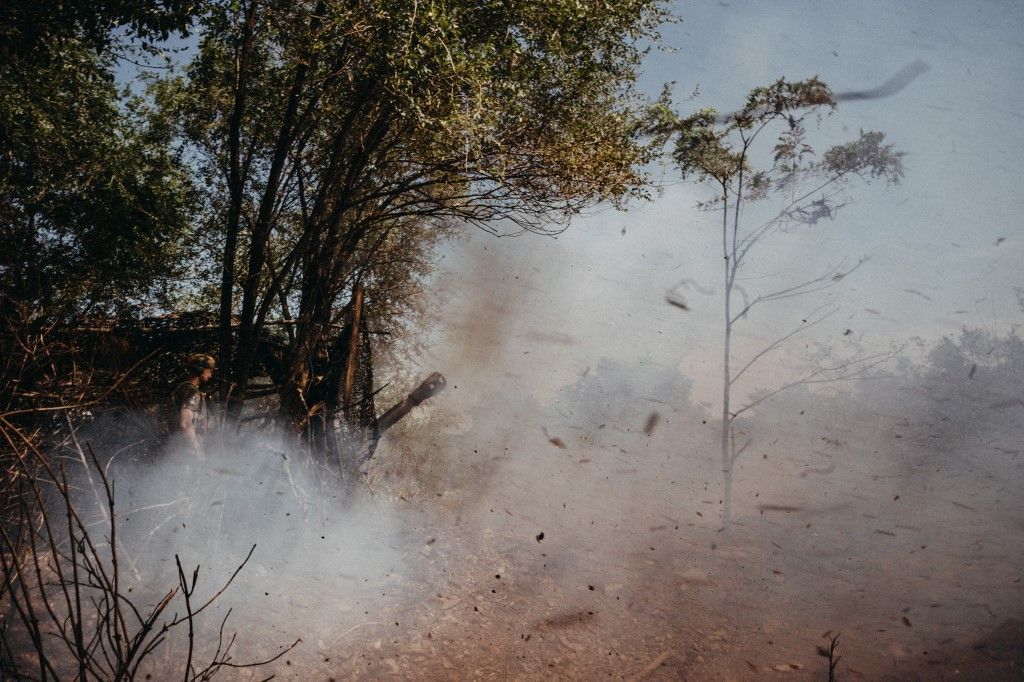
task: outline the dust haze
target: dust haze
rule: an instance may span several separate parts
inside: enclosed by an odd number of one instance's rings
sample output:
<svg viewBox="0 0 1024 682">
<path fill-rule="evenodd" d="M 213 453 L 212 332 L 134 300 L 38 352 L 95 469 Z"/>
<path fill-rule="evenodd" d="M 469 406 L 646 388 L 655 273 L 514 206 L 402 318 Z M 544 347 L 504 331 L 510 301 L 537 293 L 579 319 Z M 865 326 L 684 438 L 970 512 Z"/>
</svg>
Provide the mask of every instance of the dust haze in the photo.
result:
<svg viewBox="0 0 1024 682">
<path fill-rule="evenodd" d="M 253 553 L 201 626 L 213 637 L 229 608 L 237 661 L 269 659 L 300 638 L 287 654 L 257 672 L 238 670 L 239 679 L 460 679 L 829 680 L 829 643 L 835 646 L 834 680 L 1022 679 L 1024 667 L 1024 278 L 1024 204 L 1020 199 L 1021 11 L 1014 3 L 802 4 L 784 8 L 722 2 L 680 7 L 684 21 L 665 30 L 667 40 L 691 52 L 654 54 L 645 75 L 648 91 L 685 73 L 701 91 L 696 106 L 740 104 L 746 90 L 779 77 L 820 75 L 838 90 L 868 88 L 919 58 L 932 67 L 898 95 L 881 101 L 843 103 L 826 133 L 848 138 L 858 129 L 879 128 L 908 153 L 906 178 L 897 191 L 871 186 L 814 232 L 782 231 L 741 286 L 752 293 L 832 267 L 850 274 L 825 292 L 752 313 L 737 330 L 734 359 L 740 366 L 781 335 L 825 310 L 828 317 L 759 363 L 734 390 L 757 406 L 735 421 L 731 525 L 723 529 L 721 244 L 715 217 L 694 208 L 705 195 L 664 171 L 653 201 L 581 216 L 559 237 L 474 235 L 443 245 L 422 302 L 432 323 L 421 354 L 375 376 L 444 374 L 448 387 L 390 430 L 354 480 L 343 480 L 307 458 L 293 442 L 250 430 L 218 435 L 205 461 L 173 448 L 148 457 L 132 453 L 154 434 L 145 415 L 107 415 L 77 435 L 105 454 L 116 489 L 128 579 L 150 601 L 178 583 L 174 557 L 199 570 L 200 594 L 211 594 Z M 857 356 L 882 359 L 849 381 L 802 381 L 818 367 L 840 365 Z M 181 656 L 179 632 L 165 655 Z"/>
<path fill-rule="evenodd" d="M 470 295 L 449 294 L 431 367 L 447 374 L 450 390 L 389 434 L 357 487 L 347 486 L 294 453 L 292 444 L 252 434 L 216 445 L 208 462 L 175 450 L 141 463 L 128 454 L 109 463 L 118 485 L 124 545 L 140 588 L 174 582 L 173 556 L 200 568 L 200 586 L 212 593 L 256 544 L 252 557 L 205 624 L 211 628 L 232 608 L 228 628 L 239 633 L 238 660 L 268 658 L 298 637 L 303 641 L 268 669 L 284 679 L 390 679 L 643 677 L 647 679 L 826 679 L 828 664 L 816 650 L 839 632 L 839 679 L 938 679 L 967 673 L 975 679 L 1011 679 L 1020 659 L 1023 546 L 1020 386 L 1024 375 L 1024 344 L 1015 332 L 972 330 L 914 344 L 874 377 L 842 386 L 798 387 L 763 404 L 738 429 L 747 446 L 737 458 L 733 525 L 724 533 L 721 526 L 722 482 L 714 410 L 682 368 L 641 355 L 632 361 L 592 355 L 571 330 L 542 332 L 519 316 L 524 296 L 508 283 L 517 267 L 535 274 L 520 279 L 540 296 L 557 296 L 531 249 L 492 261 L 493 242 L 469 242 L 478 269 Z M 129 443 L 145 438 L 145 420 L 121 416 L 116 434 L 101 420 L 80 439 Z M 551 356 L 572 357 L 568 382 L 552 381 Z"/>
<path fill-rule="evenodd" d="M 452 345 L 440 347 L 433 361 L 459 388 L 420 419 L 449 424 L 448 435 L 428 442 L 442 469 L 478 472 L 474 479 L 440 479 L 437 491 L 424 495 L 425 508 L 444 509 L 437 551 L 419 564 L 429 583 L 442 577 L 457 592 L 418 607 L 426 623 L 450 622 L 448 638 L 412 674 L 430 677 L 468 668 L 497 677 L 647 675 L 655 679 L 743 679 L 771 675 L 824 680 L 829 666 L 816 650 L 839 632 L 840 679 L 934 679 L 964 674 L 1008 680 L 1019 671 L 1022 605 L 1021 402 L 1024 347 L 1013 324 L 909 340 L 889 362 L 856 382 L 797 386 L 766 401 L 740 423 L 737 438 L 749 444 L 737 457 L 734 496 L 735 522 L 727 533 L 721 529 L 722 471 L 717 455 L 719 423 L 701 364 L 665 363 L 664 356 L 696 353 L 669 342 L 617 358 L 590 353 L 595 345 L 614 351 L 621 339 L 599 340 L 592 330 L 601 326 L 639 337 L 628 311 L 664 303 L 657 289 L 633 304 L 584 308 L 595 315 L 586 332 L 548 319 L 574 316 L 560 302 L 592 297 L 583 275 L 567 293 L 562 248 L 539 260 L 530 245 L 500 246 L 485 241 L 465 246 L 482 267 L 466 299 L 449 293 Z M 763 376 L 775 384 L 839 350 L 821 342 L 770 366 Z M 863 347 L 867 340 L 851 341 L 842 317 L 832 327 L 837 343 Z M 535 300 L 533 319 L 508 321 L 508 310 Z M 388 441 L 386 454 L 410 446 L 399 437 Z M 518 271 L 525 283 L 517 296 L 509 292 Z"/>
</svg>

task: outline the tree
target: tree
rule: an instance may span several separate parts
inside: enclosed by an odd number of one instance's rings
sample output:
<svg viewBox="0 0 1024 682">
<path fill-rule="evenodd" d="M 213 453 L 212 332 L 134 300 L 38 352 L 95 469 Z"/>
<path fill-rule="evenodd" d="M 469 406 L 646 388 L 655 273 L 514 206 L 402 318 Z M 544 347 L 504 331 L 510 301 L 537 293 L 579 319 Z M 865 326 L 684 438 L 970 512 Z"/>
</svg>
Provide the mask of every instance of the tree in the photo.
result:
<svg viewBox="0 0 1024 682">
<path fill-rule="evenodd" d="M 585 206 L 644 193 L 643 165 L 652 158 L 652 149 L 640 140 L 642 101 L 632 90 L 645 39 L 652 39 L 664 13 L 659 0 L 632 0 L 620 3 L 530 2 L 520 3 L 420 2 L 346 3 L 327 1 L 289 3 L 253 1 L 211 4 L 204 18 L 201 44 L 186 77 L 164 82 L 155 93 L 164 106 L 180 113 L 181 134 L 202 161 L 203 180 L 210 189 L 208 222 L 223 229 L 221 320 L 225 326 L 237 309 L 239 320 L 237 349 L 225 335 L 222 354 L 242 392 L 249 380 L 257 331 L 276 314 L 296 318 L 281 396 L 282 412 L 296 430 L 307 422 L 311 359 L 325 346 L 327 331 L 384 244 L 396 236 L 468 223 L 494 232 L 509 229 L 556 233 Z M 366 306 L 377 304 L 368 288 Z"/>
<path fill-rule="evenodd" d="M 179 240 L 187 228 L 188 178 L 161 141 L 120 111 L 114 86 L 107 80 L 94 55 L 78 47 L 73 53 L 74 67 L 64 62 L 33 70 L 0 70 L 0 128 L 5 139 L 0 164 L 0 233 L 8 247 L 0 257 L 5 311 L 21 307 L 39 314 L 86 310 L 138 299 L 153 285 L 156 278 L 173 273 Z M 46 96 L 39 90 L 53 88 Z"/>
<path fill-rule="evenodd" d="M 159 42 L 168 40 L 172 33 L 187 35 L 197 3 L 192 0 L 103 0 L 87 3 L 65 2 L 61 0 L 7 0 L 0 8 L 0 57 L 6 62 L 16 58 L 42 62 L 57 57 L 64 41 L 71 38 L 92 52 L 109 56 L 129 48 L 156 49 Z"/>
<path fill-rule="evenodd" d="M 33 382 L 46 374 L 53 377 L 60 363 L 49 352 L 60 353 L 42 341 L 47 332 L 82 314 L 117 314 L 158 301 L 162 290 L 180 278 L 178 262 L 189 226 L 190 181 L 178 158 L 168 151 L 168 140 L 144 120 L 137 104 L 119 92 L 111 75 L 118 57 L 135 49 L 130 42 L 158 40 L 171 30 L 187 26 L 188 18 L 166 3 L 102 3 L 98 5 L 14 0 L 0 5 L 0 238 L 5 246 L 0 252 L 0 381 L 9 395 L 16 389 L 31 396 Z"/>
<path fill-rule="evenodd" d="M 958 336 L 945 335 L 928 352 L 926 365 L 913 367 L 914 397 L 901 396 L 903 406 L 916 403 L 921 412 L 919 421 L 934 426 L 942 437 L 940 441 L 943 447 L 951 447 L 959 441 L 1002 433 L 1024 406 L 1019 390 L 1024 374 L 1024 340 L 1015 324 L 1006 334 L 998 334 L 989 330 L 962 328 Z"/>
<path fill-rule="evenodd" d="M 70 307 L 80 311 L 135 298 L 152 287 L 156 278 L 171 272 L 177 238 L 187 225 L 185 206 L 189 201 L 187 178 L 176 158 L 167 152 L 167 140 L 148 128 L 114 85 L 112 71 L 118 59 L 136 50 L 155 49 L 154 42 L 187 30 L 190 17 L 186 2 L 120 2 L 116 0 L 87 5 L 60 2 L 11 0 L 0 7 L 0 234 L 8 247 L 0 257 L 0 307 L 6 314 L 47 314 Z"/>
<path fill-rule="evenodd" d="M 738 417 L 778 393 L 794 386 L 856 378 L 890 357 L 890 353 L 861 357 L 818 368 L 793 381 L 763 392 L 739 407 L 733 406 L 732 391 L 737 382 L 757 363 L 791 339 L 829 317 L 819 308 L 799 325 L 750 357 L 737 371 L 732 368 L 732 339 L 734 326 L 761 304 L 803 296 L 834 286 L 864 262 L 842 272 L 839 265 L 825 270 L 820 276 L 751 297 L 737 284 L 737 277 L 766 238 L 787 227 L 810 226 L 835 218 L 836 212 L 849 201 L 848 190 L 853 181 L 885 180 L 889 185 L 897 184 L 903 175 L 902 152 L 895 151 L 880 132 L 862 130 L 858 139 L 829 148 L 819 158 L 807 140 L 805 120 L 836 109 L 836 100 L 827 86 L 816 77 L 803 81 L 788 81 L 782 78 L 768 86 L 752 89 L 742 109 L 723 116 L 713 109 L 704 109 L 684 119 L 676 116 L 667 105 L 667 95 L 654 109 L 653 131 L 659 140 L 673 142 L 671 156 L 684 178 L 713 185 L 717 194 L 701 205 L 702 209 L 720 211 L 724 285 L 724 316 L 721 453 L 724 482 L 723 526 L 727 528 L 731 520 L 731 493 L 734 463 L 750 442 L 736 447 L 735 424 Z M 767 220 L 753 227 L 746 225 L 744 213 L 747 203 L 776 199 L 780 207 Z M 765 132 L 776 133 L 775 144 L 767 158 L 754 144 Z M 669 302 L 686 306 L 670 293 Z M 742 294 L 742 305 L 737 305 L 736 294 Z"/>
</svg>

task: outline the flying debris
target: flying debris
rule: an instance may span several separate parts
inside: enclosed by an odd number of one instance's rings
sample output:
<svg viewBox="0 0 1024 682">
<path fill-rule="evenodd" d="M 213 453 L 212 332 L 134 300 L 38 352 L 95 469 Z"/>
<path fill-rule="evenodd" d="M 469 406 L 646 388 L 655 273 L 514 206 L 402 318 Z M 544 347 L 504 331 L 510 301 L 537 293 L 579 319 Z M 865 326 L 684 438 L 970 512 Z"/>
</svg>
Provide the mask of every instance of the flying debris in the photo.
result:
<svg viewBox="0 0 1024 682">
<path fill-rule="evenodd" d="M 926 300 L 930 301 L 934 300 L 932 298 L 915 289 L 904 289 L 905 292 L 916 295 Z"/>
<path fill-rule="evenodd" d="M 838 93 L 833 97 L 837 101 L 850 101 L 882 98 L 894 95 L 906 87 L 918 77 L 926 72 L 931 68 L 929 64 L 921 59 L 917 59 L 899 70 L 895 75 L 880 86 L 874 89 L 859 91 L 849 91 Z"/>
<path fill-rule="evenodd" d="M 691 310 L 689 306 L 682 298 L 677 295 L 670 294 L 666 296 L 666 302 L 685 311 L 689 311 Z"/>
<path fill-rule="evenodd" d="M 566 449 L 567 447 L 565 443 L 561 438 L 552 436 L 550 435 L 545 426 L 542 430 L 545 436 L 551 444 L 561 449 Z"/>
<path fill-rule="evenodd" d="M 714 295 L 717 290 L 713 287 L 707 287 L 701 286 L 694 278 L 687 278 L 682 280 L 674 286 L 672 290 L 682 288 L 691 289 L 699 294 L 707 296 Z"/>
<path fill-rule="evenodd" d="M 770 504 L 762 504 L 758 506 L 762 513 L 765 511 L 776 511 L 789 513 L 790 512 L 800 511 L 805 507 L 801 506 Z"/>
<path fill-rule="evenodd" d="M 674 285 L 666 294 L 666 302 L 685 311 L 691 311 L 688 301 L 679 293 L 679 289 L 691 289 L 697 293 L 705 296 L 714 295 L 715 291 L 714 287 L 704 287 L 691 278 L 687 278 Z"/>
</svg>

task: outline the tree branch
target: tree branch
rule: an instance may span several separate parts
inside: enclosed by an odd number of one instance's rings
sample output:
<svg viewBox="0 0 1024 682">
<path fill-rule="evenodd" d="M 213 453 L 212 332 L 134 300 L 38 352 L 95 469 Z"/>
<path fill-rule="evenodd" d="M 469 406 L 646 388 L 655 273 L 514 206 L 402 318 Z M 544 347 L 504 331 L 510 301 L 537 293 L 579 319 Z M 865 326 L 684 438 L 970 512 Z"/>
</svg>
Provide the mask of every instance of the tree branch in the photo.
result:
<svg viewBox="0 0 1024 682">
<path fill-rule="evenodd" d="M 818 324 L 834 314 L 836 310 L 830 312 L 817 318 L 808 323 L 803 324 L 787 334 L 781 337 L 759 352 L 741 369 L 730 379 L 730 384 L 735 383 L 740 377 L 745 372 L 761 358 L 777 348 L 783 343 L 794 336 Z M 812 315 L 822 308 L 820 307 L 811 313 Z"/>
<path fill-rule="evenodd" d="M 811 372 L 802 378 L 784 385 L 760 397 L 736 411 L 731 413 L 731 417 L 734 418 L 758 405 L 781 392 L 796 386 L 823 383 L 829 383 L 863 378 L 861 374 L 882 364 L 898 354 L 898 351 L 890 351 L 847 361 L 831 367 L 823 368 Z M 838 377 L 832 377 L 820 378 L 826 374 L 846 369 L 860 363 L 865 363 L 848 374 Z"/>
</svg>

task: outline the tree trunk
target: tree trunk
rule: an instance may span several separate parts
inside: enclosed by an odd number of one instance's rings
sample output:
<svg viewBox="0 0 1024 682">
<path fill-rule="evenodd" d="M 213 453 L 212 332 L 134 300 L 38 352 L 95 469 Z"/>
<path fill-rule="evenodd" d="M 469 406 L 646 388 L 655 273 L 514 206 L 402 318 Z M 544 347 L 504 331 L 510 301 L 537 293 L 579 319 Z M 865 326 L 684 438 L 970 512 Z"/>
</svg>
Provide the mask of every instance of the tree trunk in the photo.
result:
<svg viewBox="0 0 1024 682">
<path fill-rule="evenodd" d="M 723 366 L 723 394 L 721 444 L 721 456 L 723 476 L 722 522 L 724 531 L 729 529 L 731 519 L 732 466 L 733 462 L 729 446 L 732 418 L 730 412 L 731 384 L 730 363 L 732 321 L 731 319 L 732 263 L 728 246 L 728 210 L 727 194 L 723 192 L 723 250 L 725 274 L 725 299 L 724 310 L 725 316 Z"/>
<path fill-rule="evenodd" d="M 363 386 L 356 386 L 356 379 L 369 368 L 362 366 L 365 361 L 360 352 L 363 342 L 365 320 L 362 315 L 362 287 L 357 285 L 346 308 L 347 321 L 339 333 L 331 339 L 324 338 L 325 353 L 324 362 L 313 365 L 313 373 L 320 377 L 305 393 L 305 402 L 308 410 L 318 412 L 309 420 L 304 432 L 310 442 L 323 461 L 337 461 L 344 472 L 347 463 L 353 459 L 348 439 L 338 432 L 347 432 L 346 425 L 362 426 L 361 415 L 357 414 L 359 405 L 355 390 L 362 398 Z"/>
<path fill-rule="evenodd" d="M 306 395 L 310 381 L 310 363 L 320 342 L 321 335 L 308 315 L 300 315 L 297 325 L 296 337 L 287 366 L 284 385 L 281 390 L 280 405 L 280 413 L 282 421 L 287 424 L 294 433 L 301 433 L 308 423 L 309 415 L 309 407 L 306 400 Z"/>
<path fill-rule="evenodd" d="M 314 259 L 310 259 L 304 268 L 298 318 L 296 322 L 295 336 L 286 364 L 285 383 L 282 389 L 280 407 L 281 418 L 296 433 L 300 433 L 306 428 L 309 417 L 309 406 L 305 397 L 310 383 L 310 371 L 312 363 L 321 349 L 324 330 L 329 326 L 334 298 L 328 290 L 330 286 L 331 262 L 335 250 L 324 247 Z"/>
<path fill-rule="evenodd" d="M 250 6 L 245 18 L 242 41 L 236 56 L 234 99 L 229 126 L 229 155 L 228 182 L 230 195 L 222 267 L 219 320 L 220 326 L 220 364 L 231 374 L 233 365 L 232 322 L 232 311 L 235 277 L 235 267 L 244 185 L 240 162 L 241 129 L 247 94 L 249 60 L 252 50 L 254 26 L 257 13 L 257 5 L 254 1 Z M 240 400 L 245 384 L 240 384 L 241 390 L 235 399 Z M 236 413 L 240 410 L 229 410 L 229 413 Z M 232 390 L 229 383 L 226 390 Z"/>
<path fill-rule="evenodd" d="M 358 362 L 362 316 L 363 291 L 361 283 L 357 283 L 354 288 L 351 305 L 350 335 L 348 341 L 348 352 L 345 361 L 345 370 L 342 391 L 342 407 L 345 417 L 348 419 L 352 404 L 352 396 L 356 371 Z"/>
<path fill-rule="evenodd" d="M 268 241 L 271 230 L 272 215 L 289 149 L 295 138 L 295 126 L 300 101 L 305 85 L 310 66 L 306 60 L 297 67 L 289 91 L 287 105 L 278 134 L 265 189 L 251 234 L 248 265 L 243 287 L 242 313 L 239 328 L 239 344 L 235 370 L 235 384 L 242 386 L 247 385 L 255 351 L 259 326 L 256 317 L 257 301 Z M 325 5 L 320 1 L 310 21 L 309 31 L 312 36 L 319 26 Z"/>
</svg>

